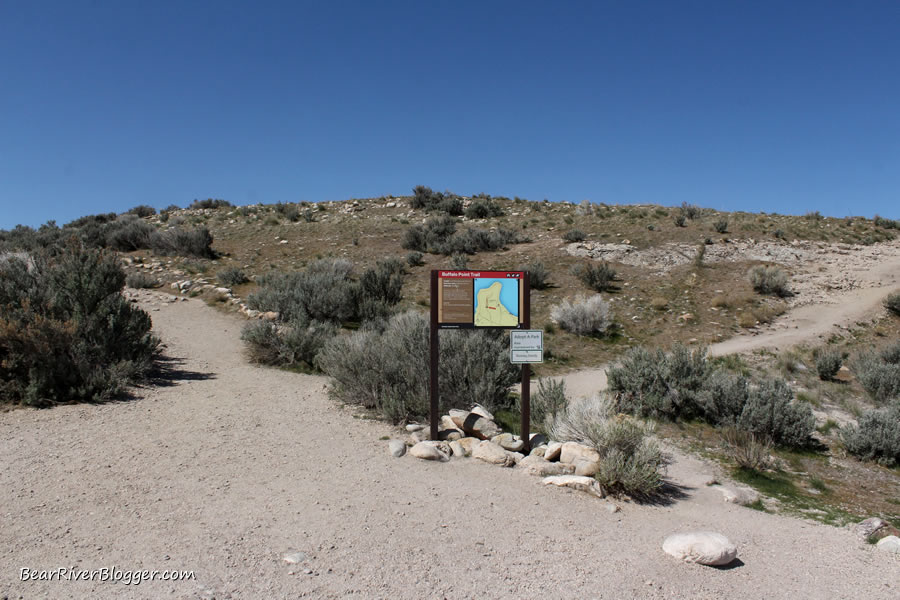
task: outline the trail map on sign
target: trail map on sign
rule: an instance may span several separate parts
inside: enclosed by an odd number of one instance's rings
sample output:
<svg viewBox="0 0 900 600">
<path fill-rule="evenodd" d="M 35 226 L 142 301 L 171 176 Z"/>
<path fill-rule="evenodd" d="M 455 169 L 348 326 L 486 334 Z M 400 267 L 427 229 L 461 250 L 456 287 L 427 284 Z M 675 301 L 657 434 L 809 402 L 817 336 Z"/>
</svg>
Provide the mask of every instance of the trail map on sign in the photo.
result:
<svg viewBox="0 0 900 600">
<path fill-rule="evenodd" d="M 516 327 L 519 323 L 518 313 L 519 295 L 519 279 L 512 279 L 476 278 L 474 282 L 475 297 L 474 316 L 474 326 L 503 327 Z"/>
</svg>

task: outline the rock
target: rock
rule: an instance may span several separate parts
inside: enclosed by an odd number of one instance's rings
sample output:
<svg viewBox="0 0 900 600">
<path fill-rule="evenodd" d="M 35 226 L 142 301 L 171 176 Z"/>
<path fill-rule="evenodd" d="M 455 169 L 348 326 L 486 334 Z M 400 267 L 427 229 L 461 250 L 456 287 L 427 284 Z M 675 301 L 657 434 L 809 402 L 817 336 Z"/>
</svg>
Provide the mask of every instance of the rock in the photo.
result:
<svg viewBox="0 0 900 600">
<path fill-rule="evenodd" d="M 697 563 L 712 566 L 722 566 L 730 563 L 737 557 L 737 548 L 724 535 L 713 532 L 691 532 L 671 535 L 665 539 L 662 547 L 666 553 L 680 560 L 691 563 Z"/>
<path fill-rule="evenodd" d="M 599 461 L 591 461 L 578 459 L 574 462 L 574 475 L 593 477 L 599 470 Z M 559 464 L 568 464 L 560 462 Z"/>
<path fill-rule="evenodd" d="M 574 466 L 560 463 L 547 461 L 541 457 L 533 455 L 524 458 L 518 463 L 518 467 L 523 468 L 527 474 L 543 477 L 572 474 L 574 471 Z"/>
<path fill-rule="evenodd" d="M 459 430 L 459 429 L 451 417 L 445 415 L 441 417 L 440 424 L 441 429 L 448 430 Z"/>
<path fill-rule="evenodd" d="M 598 452 L 588 446 L 575 442 L 565 442 L 562 446 L 559 460 L 563 463 L 570 464 L 574 464 L 578 461 L 599 462 L 600 456 Z"/>
<path fill-rule="evenodd" d="M 279 316 L 279 312 L 270 311 L 261 313 L 261 318 L 268 321 L 273 321 L 277 320 Z"/>
<path fill-rule="evenodd" d="M 509 452 L 509 454 L 513 459 L 515 465 L 518 465 L 525 457 L 522 453 L 518 452 Z"/>
<path fill-rule="evenodd" d="M 547 436 L 541 433 L 532 433 L 529 437 L 530 444 L 531 448 L 534 448 L 547 445 L 549 441 Z"/>
<path fill-rule="evenodd" d="M 541 446 L 533 448 L 532 449 L 530 453 L 530 456 L 537 456 L 543 458 L 545 454 L 546 450 L 546 446 Z"/>
<path fill-rule="evenodd" d="M 290 553 L 283 556 L 283 561 L 289 564 L 298 564 L 306 559 L 306 555 L 302 552 L 293 552 L 295 553 Z"/>
<path fill-rule="evenodd" d="M 471 455 L 474 449 L 474 446 L 482 442 L 476 438 L 472 437 L 464 437 L 457 441 L 463 446 L 466 451 L 467 455 Z"/>
<path fill-rule="evenodd" d="M 451 450 L 452 456 L 459 458 L 468 456 L 468 453 L 459 441 L 451 441 L 449 445 Z"/>
<path fill-rule="evenodd" d="M 450 442 L 451 441 L 456 441 L 464 437 L 463 433 L 456 429 L 451 429 L 449 430 L 442 430 L 438 432 L 438 439 L 441 440 Z"/>
<path fill-rule="evenodd" d="M 482 439 L 489 439 L 501 433 L 500 429 L 494 422 L 483 417 L 475 413 L 466 413 L 463 411 L 458 411 L 450 410 L 450 416 L 457 428 L 472 436 Z M 463 412 L 464 416 L 459 414 Z"/>
<path fill-rule="evenodd" d="M 524 448 L 524 441 L 510 433 L 502 433 L 491 438 L 491 442 L 499 445 L 505 449 L 514 452 L 518 452 Z"/>
<path fill-rule="evenodd" d="M 393 456 L 398 458 L 401 457 L 406 453 L 407 447 L 405 443 L 399 440 L 390 440 L 388 444 L 390 454 Z"/>
<path fill-rule="evenodd" d="M 847 383 L 851 382 L 855 379 L 849 368 L 845 366 L 841 366 L 833 378 L 836 381 Z"/>
<path fill-rule="evenodd" d="M 607 502 L 604 507 L 609 513 L 616 513 L 620 511 L 621 510 L 619 506 L 613 503 L 609 502 Z"/>
<path fill-rule="evenodd" d="M 759 500 L 760 496 L 756 491 L 748 487 L 728 487 L 721 485 L 712 485 L 711 487 L 721 492 L 725 502 L 736 504 L 743 506 L 747 506 Z"/>
<path fill-rule="evenodd" d="M 494 421 L 494 416 L 489 411 L 479 404 L 475 404 L 470 412 L 478 415 L 483 417 L 488 420 Z"/>
<path fill-rule="evenodd" d="M 548 444 L 544 453 L 544 458 L 550 461 L 559 460 L 561 453 L 562 445 L 564 444 L 557 442 L 553 442 Z"/>
<path fill-rule="evenodd" d="M 865 520 L 857 524 L 854 528 L 855 533 L 860 537 L 864 539 L 868 538 L 880 530 L 888 525 L 888 523 L 881 519 L 876 517 L 865 519 Z"/>
<path fill-rule="evenodd" d="M 885 550 L 896 554 L 900 554 L 900 537 L 894 536 L 888 536 L 883 538 L 877 542 L 876 547 L 881 550 Z"/>
<path fill-rule="evenodd" d="M 408 451 L 413 456 L 425 460 L 433 460 L 443 462 L 449 460 L 449 456 L 440 450 L 436 444 L 431 442 L 424 441 L 416 444 Z"/>
<path fill-rule="evenodd" d="M 405 430 L 411 433 L 413 432 L 420 431 L 426 428 L 426 425 L 414 423 L 413 423 L 406 425 Z"/>
<path fill-rule="evenodd" d="M 596 495 L 601 498 L 605 497 L 605 493 L 597 481 L 593 478 L 585 476 L 571 475 L 546 476 L 541 482 L 545 485 L 555 485 L 561 487 L 567 487 Z"/>
<path fill-rule="evenodd" d="M 425 430 L 414 431 L 409 437 L 413 444 L 416 444 L 430 439 L 430 435 L 429 431 Z"/>
<path fill-rule="evenodd" d="M 472 455 L 473 457 L 492 464 L 497 464 L 506 467 L 510 467 L 515 465 L 515 458 L 508 452 L 499 446 L 488 441 L 483 441 L 473 448 Z"/>
</svg>

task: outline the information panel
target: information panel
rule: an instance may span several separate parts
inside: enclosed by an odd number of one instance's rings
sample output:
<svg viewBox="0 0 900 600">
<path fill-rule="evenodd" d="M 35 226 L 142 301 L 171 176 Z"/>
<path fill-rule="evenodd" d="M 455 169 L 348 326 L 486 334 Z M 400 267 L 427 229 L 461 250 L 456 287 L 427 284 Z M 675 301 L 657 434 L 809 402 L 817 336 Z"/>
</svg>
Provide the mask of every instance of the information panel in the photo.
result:
<svg viewBox="0 0 900 600">
<path fill-rule="evenodd" d="M 515 329 L 521 327 L 524 303 L 524 272 L 513 271 L 439 270 L 438 275 L 438 327 L 443 328 L 465 328 L 482 327 Z"/>
</svg>

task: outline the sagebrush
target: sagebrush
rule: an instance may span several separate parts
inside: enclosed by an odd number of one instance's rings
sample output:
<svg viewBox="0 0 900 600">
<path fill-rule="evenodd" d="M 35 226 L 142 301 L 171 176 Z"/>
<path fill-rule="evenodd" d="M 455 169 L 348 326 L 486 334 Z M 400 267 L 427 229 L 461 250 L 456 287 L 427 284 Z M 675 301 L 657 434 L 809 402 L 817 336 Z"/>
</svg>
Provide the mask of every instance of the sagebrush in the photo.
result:
<svg viewBox="0 0 900 600">
<path fill-rule="evenodd" d="M 565 299 L 551 310 L 551 317 L 562 329 L 581 336 L 600 336 L 606 334 L 613 322 L 611 317 L 608 303 L 598 294 L 590 297 L 579 296 L 573 300 Z"/>
</svg>

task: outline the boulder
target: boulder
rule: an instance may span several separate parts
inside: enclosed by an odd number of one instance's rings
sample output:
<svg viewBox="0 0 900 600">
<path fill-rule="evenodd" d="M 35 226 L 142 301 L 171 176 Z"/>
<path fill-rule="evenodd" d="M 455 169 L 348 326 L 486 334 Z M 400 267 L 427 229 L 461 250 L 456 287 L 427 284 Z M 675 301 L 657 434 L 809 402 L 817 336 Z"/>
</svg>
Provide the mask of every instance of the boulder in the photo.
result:
<svg viewBox="0 0 900 600">
<path fill-rule="evenodd" d="M 420 442 L 427 441 L 430 439 L 430 434 L 428 430 L 421 430 L 413 432 L 410 436 L 411 444 L 416 444 Z"/>
<path fill-rule="evenodd" d="M 555 485 L 561 487 L 567 487 L 593 494 L 601 498 L 605 497 L 605 493 L 597 481 L 591 477 L 574 475 L 560 475 L 546 477 L 541 481 L 545 485 Z"/>
<path fill-rule="evenodd" d="M 505 449 L 514 452 L 518 452 L 524 448 L 524 441 L 517 436 L 510 433 L 502 433 L 491 438 L 491 442 L 499 445 Z"/>
<path fill-rule="evenodd" d="M 557 442 L 553 442 L 548 444 L 544 453 L 544 458 L 550 461 L 559 460 L 561 453 L 562 445 L 564 444 Z"/>
<path fill-rule="evenodd" d="M 665 539 L 662 547 L 666 553 L 680 560 L 691 563 L 695 563 L 712 566 L 723 566 L 732 562 L 737 557 L 737 548 L 724 535 L 713 532 L 691 532 L 671 535 Z"/>
<path fill-rule="evenodd" d="M 389 450 L 391 455 L 398 458 L 403 456 L 406 453 L 407 447 L 405 443 L 399 440 L 390 440 L 388 444 Z"/>
<path fill-rule="evenodd" d="M 451 429 L 449 430 L 442 430 L 438 432 L 438 439 L 441 440 L 450 442 L 453 441 L 457 441 L 465 436 L 463 433 L 456 429 Z"/>
<path fill-rule="evenodd" d="M 479 404 L 475 404 L 470 412 L 478 415 L 490 421 L 494 421 L 494 416 L 489 411 Z"/>
<path fill-rule="evenodd" d="M 717 484 L 710 486 L 722 493 L 724 502 L 736 504 L 743 506 L 747 506 L 757 501 L 760 497 L 758 493 L 751 488 L 742 486 L 725 486 Z"/>
<path fill-rule="evenodd" d="M 475 446 L 481 442 L 478 439 L 473 437 L 464 437 L 457 441 L 461 444 L 466 451 L 468 455 L 471 455 L 473 451 Z"/>
<path fill-rule="evenodd" d="M 443 462 L 449 460 L 449 456 L 440 450 L 437 445 L 431 442 L 424 441 L 416 444 L 408 451 L 413 456 L 425 460 L 431 460 Z"/>
<path fill-rule="evenodd" d="M 406 425 L 405 430 L 411 433 L 425 429 L 427 425 L 415 423 L 410 424 Z"/>
<path fill-rule="evenodd" d="M 883 538 L 877 542 L 876 546 L 878 549 L 888 551 L 896 554 L 900 554 L 900 537 L 895 536 L 891 535 Z"/>
<path fill-rule="evenodd" d="M 549 441 L 547 436 L 541 433 L 532 433 L 529 437 L 530 444 L 531 448 L 534 448 L 547 445 Z"/>
<path fill-rule="evenodd" d="M 865 520 L 857 524 L 854 528 L 855 533 L 860 537 L 864 539 L 868 538 L 889 524 L 883 520 L 876 517 L 865 519 Z"/>
<path fill-rule="evenodd" d="M 566 442 L 562 444 L 559 461 L 568 464 L 574 464 L 580 460 L 591 462 L 599 462 L 600 456 L 598 452 L 591 447 L 575 442 Z"/>
<path fill-rule="evenodd" d="M 560 463 L 548 461 L 539 456 L 531 455 L 524 458 L 518 463 L 518 467 L 522 468 L 528 474 L 542 477 L 573 474 L 574 470 L 574 466 Z"/>
<path fill-rule="evenodd" d="M 540 447 L 532 448 L 532 449 L 530 453 L 530 456 L 537 456 L 543 458 L 545 454 L 546 448 L 546 446 L 538 446 Z"/>
<path fill-rule="evenodd" d="M 483 441 L 473 448 L 472 455 L 473 457 L 492 464 L 497 464 L 506 467 L 510 467 L 515 465 L 515 459 L 511 454 L 499 446 L 488 441 Z"/>
<path fill-rule="evenodd" d="M 574 462 L 574 474 L 576 475 L 592 477 L 599 472 L 599 461 L 591 461 L 579 459 Z M 559 464 L 568 464 L 560 462 Z"/>
<path fill-rule="evenodd" d="M 451 441 L 449 444 L 451 452 L 453 457 L 461 458 L 467 456 L 469 454 L 465 449 L 460 443 L 459 441 Z"/>
<path fill-rule="evenodd" d="M 481 439 L 489 439 L 501 433 L 500 429 L 494 422 L 475 413 L 467 413 L 463 411 L 450 410 L 450 416 L 456 427 L 460 429 L 471 436 Z M 464 416 L 459 414 L 463 412 Z"/>
<path fill-rule="evenodd" d="M 441 417 L 440 424 L 440 428 L 446 430 L 460 430 L 450 416 L 445 415 Z"/>
</svg>

